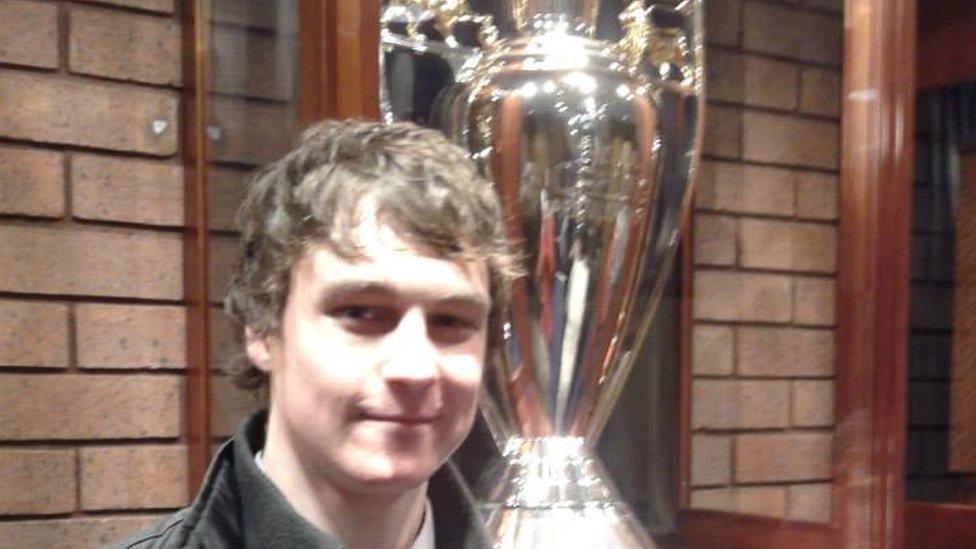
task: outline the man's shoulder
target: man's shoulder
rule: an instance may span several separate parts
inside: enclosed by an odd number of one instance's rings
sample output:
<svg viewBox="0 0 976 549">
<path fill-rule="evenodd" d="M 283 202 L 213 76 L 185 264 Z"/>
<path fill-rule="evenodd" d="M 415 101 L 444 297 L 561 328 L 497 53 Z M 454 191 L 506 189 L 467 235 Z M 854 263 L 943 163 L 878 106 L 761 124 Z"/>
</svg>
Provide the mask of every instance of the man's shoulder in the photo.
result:
<svg viewBox="0 0 976 549">
<path fill-rule="evenodd" d="M 186 519 L 190 512 L 191 508 L 187 507 L 161 520 L 145 530 L 138 533 L 123 541 L 112 546 L 113 549 L 165 549 L 186 546 Z"/>
</svg>

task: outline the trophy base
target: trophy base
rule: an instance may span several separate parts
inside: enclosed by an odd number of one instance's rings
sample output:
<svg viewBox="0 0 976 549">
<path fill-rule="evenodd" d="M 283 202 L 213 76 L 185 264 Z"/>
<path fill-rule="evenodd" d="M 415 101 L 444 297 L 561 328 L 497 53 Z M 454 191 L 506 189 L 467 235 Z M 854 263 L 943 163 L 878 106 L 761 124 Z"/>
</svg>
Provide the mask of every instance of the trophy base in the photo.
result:
<svg viewBox="0 0 976 549">
<path fill-rule="evenodd" d="M 482 502 L 487 530 L 499 548 L 655 548 L 655 545 L 635 516 L 620 499 L 601 464 L 591 454 L 581 437 L 514 437 L 508 441 L 501 460 L 482 481 Z"/>
</svg>

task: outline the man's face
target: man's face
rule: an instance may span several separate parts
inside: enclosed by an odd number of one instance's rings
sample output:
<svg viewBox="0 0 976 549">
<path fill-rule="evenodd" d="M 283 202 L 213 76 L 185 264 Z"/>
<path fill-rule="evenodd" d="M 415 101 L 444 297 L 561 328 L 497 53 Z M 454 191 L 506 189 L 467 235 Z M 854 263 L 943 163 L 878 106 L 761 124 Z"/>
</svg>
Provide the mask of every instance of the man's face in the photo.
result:
<svg viewBox="0 0 976 549">
<path fill-rule="evenodd" d="M 296 457 L 313 476 L 324 475 L 328 481 L 345 490 L 379 492 L 407 489 L 425 481 L 461 443 L 473 423 L 485 356 L 490 302 L 487 270 L 483 263 L 465 263 L 430 257 L 399 238 L 388 226 L 366 221 L 356 230 L 366 258 L 346 261 L 323 245 L 308 249 L 292 270 L 290 291 L 283 314 L 281 335 L 266 341 L 267 360 L 264 366 L 271 375 L 271 422 L 277 422 Z"/>
</svg>

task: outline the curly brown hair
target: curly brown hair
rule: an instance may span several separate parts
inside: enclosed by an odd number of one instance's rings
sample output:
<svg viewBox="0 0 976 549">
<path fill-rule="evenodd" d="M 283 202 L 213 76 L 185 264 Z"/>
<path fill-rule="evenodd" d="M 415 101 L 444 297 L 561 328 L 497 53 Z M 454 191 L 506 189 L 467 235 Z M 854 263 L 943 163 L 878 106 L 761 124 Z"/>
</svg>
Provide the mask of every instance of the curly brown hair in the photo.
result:
<svg viewBox="0 0 976 549">
<path fill-rule="evenodd" d="M 305 131 L 298 146 L 282 158 L 262 168 L 249 180 L 237 219 L 241 232 L 242 258 L 231 280 L 224 308 L 240 325 L 239 337 L 245 326 L 257 337 L 279 336 L 282 316 L 289 290 L 291 270 L 308 246 L 324 244 L 344 258 L 362 257 L 354 237 L 362 199 L 369 198 L 375 205 L 375 215 L 406 240 L 434 256 L 469 261 L 484 261 L 488 269 L 491 301 L 489 352 L 497 350 L 500 342 L 499 322 L 503 318 L 510 282 L 517 274 L 516 262 L 506 239 L 498 200 L 490 183 L 481 177 L 466 152 L 446 140 L 440 133 L 408 123 L 385 124 L 351 120 L 326 120 Z M 242 357 L 232 369 L 238 385 L 256 390 L 266 387 L 268 375 Z"/>
</svg>

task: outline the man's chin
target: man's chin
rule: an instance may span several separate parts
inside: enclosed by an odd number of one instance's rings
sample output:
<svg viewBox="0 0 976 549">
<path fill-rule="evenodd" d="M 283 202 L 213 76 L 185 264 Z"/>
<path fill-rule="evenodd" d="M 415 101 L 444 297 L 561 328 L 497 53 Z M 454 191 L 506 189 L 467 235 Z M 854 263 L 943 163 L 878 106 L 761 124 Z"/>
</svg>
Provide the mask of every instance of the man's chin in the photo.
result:
<svg viewBox="0 0 976 549">
<path fill-rule="evenodd" d="M 392 494 L 405 492 L 424 485 L 437 469 L 435 467 L 419 466 L 409 467 L 385 468 L 377 470 L 360 470 L 353 474 L 354 481 L 363 492 L 377 494 Z"/>
</svg>

